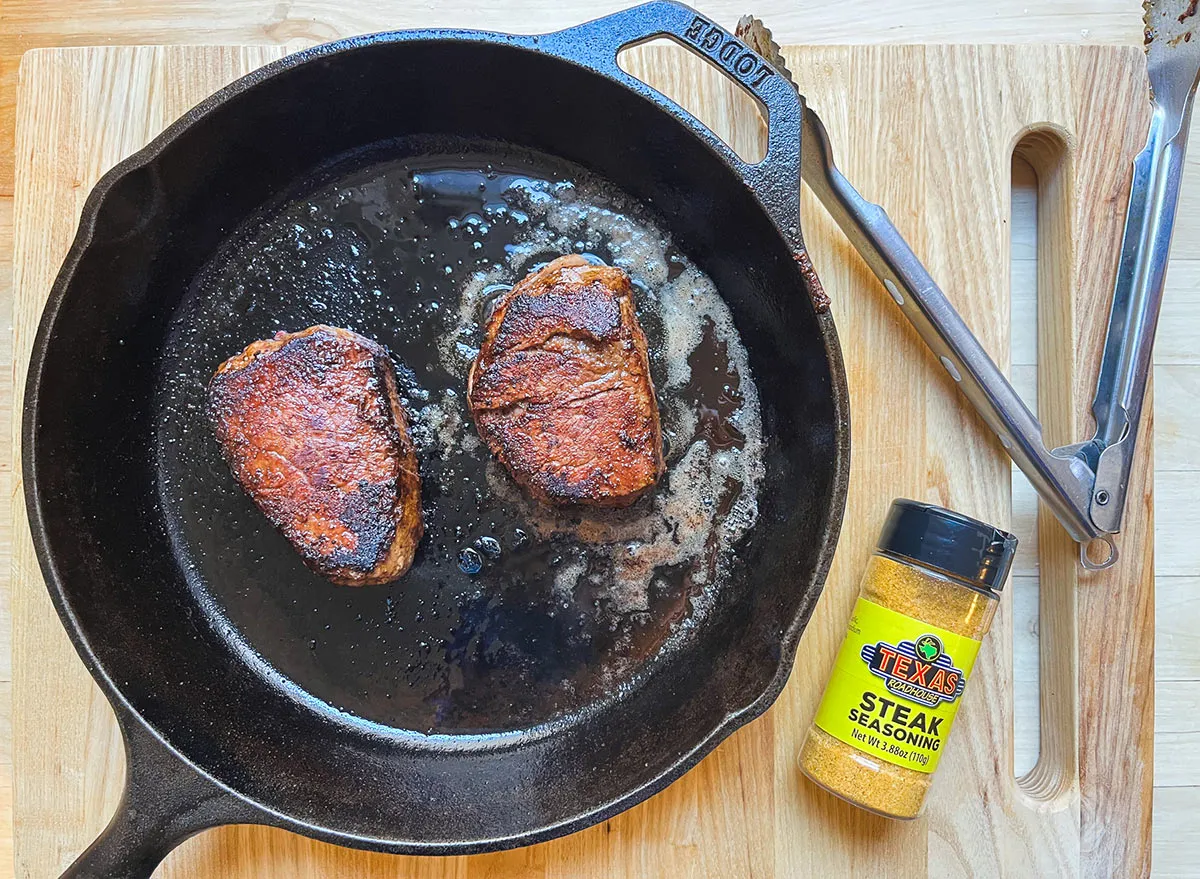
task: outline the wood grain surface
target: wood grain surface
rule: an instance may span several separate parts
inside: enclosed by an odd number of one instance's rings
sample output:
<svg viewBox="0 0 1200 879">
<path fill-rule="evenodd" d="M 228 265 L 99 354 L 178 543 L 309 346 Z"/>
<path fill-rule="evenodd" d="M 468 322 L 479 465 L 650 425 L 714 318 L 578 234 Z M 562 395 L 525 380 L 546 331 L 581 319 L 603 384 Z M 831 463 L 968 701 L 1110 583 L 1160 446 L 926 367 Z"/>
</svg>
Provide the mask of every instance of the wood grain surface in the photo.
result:
<svg viewBox="0 0 1200 879">
<path fill-rule="evenodd" d="M 517 32 L 542 32 L 564 27 L 632 4 L 619 0 L 319 0 L 6 0 L 0 6 L 0 140 L 11 143 L 15 111 L 17 70 L 23 52 L 42 46 L 82 46 L 102 44 L 311 44 L 360 33 L 405 28 L 439 26 L 477 28 Z M 1042 41 L 1137 44 L 1141 37 L 1139 0 L 1062 0 L 1054 3 L 1002 0 L 981 4 L 939 0 L 892 0 L 863 3 L 798 3 L 793 0 L 767 0 L 749 5 L 739 0 L 714 0 L 701 4 L 707 14 L 731 28 L 741 15 L 751 11 L 768 21 L 781 43 L 952 42 Z M 7 150 L 0 150 L 0 194 L 12 195 L 12 165 Z"/>
<path fill-rule="evenodd" d="M 830 583 L 801 645 L 796 671 L 778 704 L 664 793 L 603 825 L 556 842 L 495 856 L 426 860 L 354 853 L 262 828 L 226 828 L 203 834 L 182 846 L 160 871 L 163 876 L 588 876 L 1013 875 L 1139 875 L 1148 871 L 1153 721 L 1150 454 L 1142 455 L 1122 540 L 1124 560 L 1116 571 L 1082 578 L 1068 556 L 1074 548 L 1051 521 L 1040 525 L 1037 564 L 1026 565 L 1042 579 L 1042 758 L 1020 785 L 1013 780 L 1013 612 L 1008 599 L 986 644 L 926 818 L 909 824 L 886 823 L 835 801 L 801 780 L 793 759 L 842 633 L 859 576 L 888 500 L 898 495 L 926 498 L 1002 524 L 1010 519 L 1009 463 L 821 210 L 809 200 L 805 234 L 833 301 L 852 389 L 854 462 L 847 519 Z M 944 46 L 794 49 L 787 54 L 803 90 L 825 119 L 842 165 L 866 195 L 884 204 L 998 360 L 1008 361 L 1010 156 L 1019 147 L 1039 173 L 1041 249 L 1037 311 L 1040 397 L 1059 402 L 1047 424 L 1055 437 L 1083 434 L 1130 160 L 1146 120 L 1128 111 L 1144 95 L 1140 52 L 1133 49 Z M 41 303 L 69 241 L 82 199 L 98 175 L 209 91 L 279 50 L 213 48 L 48 50 L 26 56 L 18 134 L 14 334 L 18 388 Z M 122 761 L 110 712 L 68 644 L 37 575 L 19 497 L 14 493 L 14 636 L 17 875 L 47 876 L 64 867 L 103 824 L 119 790 Z M 645 49 L 630 63 L 643 77 L 685 100 L 735 143 L 760 136 L 727 84 L 712 75 L 685 75 L 663 50 Z"/>
</svg>

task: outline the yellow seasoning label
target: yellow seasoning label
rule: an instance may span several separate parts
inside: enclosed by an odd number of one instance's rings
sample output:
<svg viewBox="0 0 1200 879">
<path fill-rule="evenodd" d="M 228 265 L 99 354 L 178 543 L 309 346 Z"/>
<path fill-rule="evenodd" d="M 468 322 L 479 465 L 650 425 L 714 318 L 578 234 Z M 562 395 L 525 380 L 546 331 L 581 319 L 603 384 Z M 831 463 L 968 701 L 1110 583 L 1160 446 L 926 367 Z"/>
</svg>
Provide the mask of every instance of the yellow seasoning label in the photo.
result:
<svg viewBox="0 0 1200 879">
<path fill-rule="evenodd" d="M 859 598 L 814 722 L 828 734 L 865 753 L 905 768 L 927 773 L 935 771 L 981 642 L 956 634 Z"/>
</svg>

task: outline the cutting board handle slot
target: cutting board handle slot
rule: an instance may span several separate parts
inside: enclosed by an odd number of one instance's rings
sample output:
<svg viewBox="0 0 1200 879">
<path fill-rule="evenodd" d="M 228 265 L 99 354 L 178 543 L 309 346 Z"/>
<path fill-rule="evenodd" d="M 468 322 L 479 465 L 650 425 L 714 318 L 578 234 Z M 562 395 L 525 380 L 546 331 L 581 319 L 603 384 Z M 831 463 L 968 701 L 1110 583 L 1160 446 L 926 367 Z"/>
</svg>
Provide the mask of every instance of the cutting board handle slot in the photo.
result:
<svg viewBox="0 0 1200 879">
<path fill-rule="evenodd" d="M 1031 165 L 1037 177 L 1037 408 L 1045 442 L 1052 448 L 1072 441 L 1076 365 L 1073 337 L 1075 329 L 1074 219 L 1076 215 L 1074 146 L 1071 134 L 1060 127 L 1047 124 L 1024 128 L 1014 145 L 1012 154 Z M 1077 692 L 1077 627 L 1075 593 L 1078 584 L 1077 547 L 1048 510 L 1040 505 L 1037 525 L 1039 586 L 1038 606 L 1039 702 L 1040 750 L 1035 767 L 1016 781 L 1020 793 L 1043 809 L 1048 805 L 1067 807 L 1078 784 L 1078 703 L 1063 695 Z"/>
</svg>

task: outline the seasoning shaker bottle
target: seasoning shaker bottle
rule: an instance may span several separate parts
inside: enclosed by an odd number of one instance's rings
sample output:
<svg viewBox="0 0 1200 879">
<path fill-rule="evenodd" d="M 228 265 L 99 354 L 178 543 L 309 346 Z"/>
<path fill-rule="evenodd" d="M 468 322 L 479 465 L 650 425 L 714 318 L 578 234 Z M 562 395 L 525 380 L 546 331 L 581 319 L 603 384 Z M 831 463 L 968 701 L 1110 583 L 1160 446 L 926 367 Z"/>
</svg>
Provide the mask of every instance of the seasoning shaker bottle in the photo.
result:
<svg viewBox="0 0 1200 879">
<path fill-rule="evenodd" d="M 887 817 L 909 819 L 919 816 L 984 634 L 989 628 L 1018 543 L 1015 535 L 939 506 L 901 499 L 894 501 L 862 580 L 859 595 L 822 701 L 799 754 L 802 771 L 817 785 L 858 806 Z"/>
</svg>

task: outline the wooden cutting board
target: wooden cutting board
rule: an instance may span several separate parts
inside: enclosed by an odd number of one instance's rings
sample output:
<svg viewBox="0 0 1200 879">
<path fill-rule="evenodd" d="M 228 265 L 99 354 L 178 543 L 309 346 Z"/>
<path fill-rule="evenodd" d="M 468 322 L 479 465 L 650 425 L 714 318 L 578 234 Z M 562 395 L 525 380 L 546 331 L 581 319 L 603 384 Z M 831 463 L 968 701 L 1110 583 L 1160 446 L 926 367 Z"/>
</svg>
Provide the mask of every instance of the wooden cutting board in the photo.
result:
<svg viewBox="0 0 1200 879">
<path fill-rule="evenodd" d="M 853 396 L 853 476 L 839 551 L 822 600 L 800 645 L 795 672 L 778 703 L 662 794 L 602 825 L 554 842 L 497 855 L 439 859 L 403 858 L 348 851 L 275 830 L 244 826 L 209 831 L 182 845 L 158 872 L 164 877 L 598 877 L 985 876 L 1133 876 L 1149 870 L 1153 707 L 1152 432 L 1144 427 L 1116 569 L 1087 575 L 1075 563 L 1075 547 L 1048 514 L 1041 517 L 1037 555 L 1025 550 L 1020 566 L 1041 573 L 1042 752 L 1039 766 L 1021 782 L 1013 780 L 1012 617 L 1007 600 L 985 644 L 924 819 L 890 823 L 838 802 L 801 779 L 794 760 L 839 643 L 864 565 L 890 499 L 900 495 L 934 501 L 1001 525 L 1010 519 L 1010 467 L 1005 455 L 821 209 L 809 199 L 803 231 L 832 300 Z M 1020 148 L 1040 173 L 1039 398 L 1050 441 L 1082 439 L 1104 330 L 1131 158 L 1141 145 L 1148 117 L 1141 51 L 1106 47 L 863 46 L 788 49 L 785 53 L 799 85 L 828 126 L 840 165 L 865 195 L 883 204 L 997 360 L 1008 362 L 1010 156 Z M 18 394 L 43 301 L 69 243 L 86 193 L 102 173 L 215 88 L 280 54 L 264 47 L 106 47 L 40 50 L 26 55 L 21 70 L 16 156 L 14 345 Z M 105 824 L 119 794 L 124 762 L 110 709 L 73 652 L 38 573 L 18 490 L 13 573 L 15 832 L 17 876 L 56 876 Z M 626 66 L 697 112 L 737 146 L 755 145 L 762 129 L 728 83 L 661 48 L 645 47 Z"/>
</svg>

